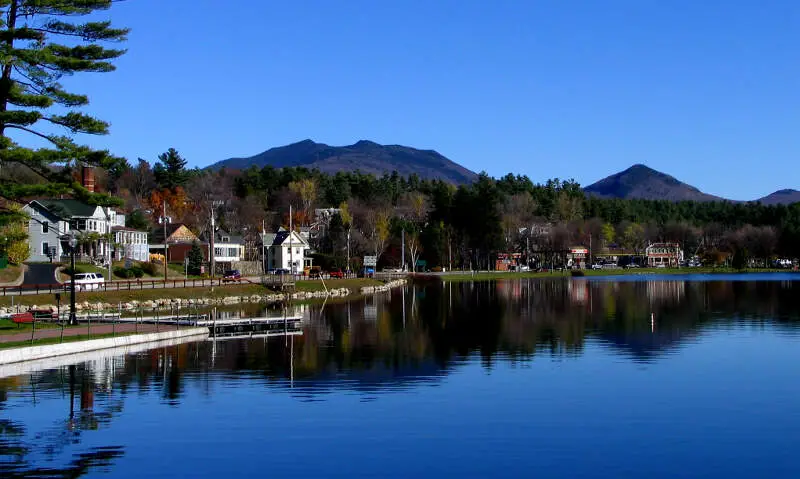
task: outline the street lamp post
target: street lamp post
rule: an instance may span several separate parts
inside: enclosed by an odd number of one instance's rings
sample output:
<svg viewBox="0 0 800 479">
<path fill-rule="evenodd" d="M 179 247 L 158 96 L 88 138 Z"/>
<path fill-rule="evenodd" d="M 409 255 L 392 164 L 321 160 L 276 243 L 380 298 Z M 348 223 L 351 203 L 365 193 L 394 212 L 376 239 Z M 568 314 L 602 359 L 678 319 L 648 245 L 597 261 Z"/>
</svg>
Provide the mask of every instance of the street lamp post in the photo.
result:
<svg viewBox="0 0 800 479">
<path fill-rule="evenodd" d="M 69 324 L 72 325 L 77 325 L 75 297 L 76 286 L 75 288 L 75 251 L 77 244 L 77 240 L 74 235 L 70 235 L 69 241 L 71 262 L 71 275 L 70 301 Z"/>
</svg>

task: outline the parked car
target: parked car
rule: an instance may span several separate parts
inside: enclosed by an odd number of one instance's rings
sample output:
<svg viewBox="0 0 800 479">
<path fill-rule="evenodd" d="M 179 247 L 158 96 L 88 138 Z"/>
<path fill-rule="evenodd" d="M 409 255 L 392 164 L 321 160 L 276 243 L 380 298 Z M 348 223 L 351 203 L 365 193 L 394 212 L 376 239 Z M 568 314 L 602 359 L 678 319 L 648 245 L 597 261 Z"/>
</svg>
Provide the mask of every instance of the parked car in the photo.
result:
<svg viewBox="0 0 800 479">
<path fill-rule="evenodd" d="M 289 269 L 283 268 L 277 268 L 273 270 L 272 269 L 272 274 L 277 275 L 286 275 L 290 274 L 290 273 Z"/>
<path fill-rule="evenodd" d="M 99 273 L 76 273 L 74 277 L 76 291 L 94 290 L 99 289 L 101 284 L 105 282 L 103 275 Z"/>
<path fill-rule="evenodd" d="M 222 279 L 223 282 L 236 281 L 240 281 L 241 279 L 241 274 L 239 270 L 229 270 L 224 272 Z"/>
<path fill-rule="evenodd" d="M 626 265 L 626 268 L 630 269 L 635 268 L 640 268 L 640 266 L 638 264 L 634 263 L 630 263 Z"/>
<path fill-rule="evenodd" d="M 339 268 L 338 268 L 331 270 L 329 273 L 329 277 L 333 279 L 340 279 L 344 278 L 344 272 Z"/>
<path fill-rule="evenodd" d="M 601 270 L 603 269 L 603 265 L 598 263 L 596 263 L 591 266 L 592 271 L 593 270 Z"/>
</svg>

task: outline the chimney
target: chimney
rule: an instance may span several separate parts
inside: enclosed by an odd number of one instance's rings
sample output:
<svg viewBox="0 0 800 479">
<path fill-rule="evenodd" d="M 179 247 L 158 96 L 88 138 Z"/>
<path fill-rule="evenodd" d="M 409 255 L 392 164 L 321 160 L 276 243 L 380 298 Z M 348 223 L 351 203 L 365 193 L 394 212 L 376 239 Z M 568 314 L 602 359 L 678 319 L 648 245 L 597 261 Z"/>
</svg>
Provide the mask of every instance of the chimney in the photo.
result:
<svg viewBox="0 0 800 479">
<path fill-rule="evenodd" d="M 90 192 L 95 192 L 95 185 L 94 168 L 90 166 L 86 166 L 82 166 L 81 174 L 82 186 Z"/>
</svg>

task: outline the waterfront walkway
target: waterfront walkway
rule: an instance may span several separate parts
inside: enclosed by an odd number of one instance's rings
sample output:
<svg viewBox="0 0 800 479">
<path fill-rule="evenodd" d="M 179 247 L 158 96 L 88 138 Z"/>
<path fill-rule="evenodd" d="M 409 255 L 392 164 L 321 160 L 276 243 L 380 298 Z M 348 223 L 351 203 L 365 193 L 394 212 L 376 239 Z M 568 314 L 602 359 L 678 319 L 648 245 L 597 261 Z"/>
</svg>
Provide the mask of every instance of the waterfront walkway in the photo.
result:
<svg viewBox="0 0 800 479">
<path fill-rule="evenodd" d="M 88 331 L 90 336 L 115 334 L 146 333 L 150 333 L 181 329 L 183 326 L 172 324 L 162 324 L 142 323 L 136 324 L 124 323 L 112 324 L 105 323 L 101 324 L 83 325 L 65 328 L 63 334 L 65 338 L 73 336 L 86 336 Z M 24 332 L 0 335 L 0 343 L 12 343 L 30 341 L 32 336 L 31 330 Z M 47 327 L 49 328 L 37 329 L 33 334 L 33 339 L 37 340 L 53 338 L 59 338 L 61 335 L 61 327 Z"/>
</svg>

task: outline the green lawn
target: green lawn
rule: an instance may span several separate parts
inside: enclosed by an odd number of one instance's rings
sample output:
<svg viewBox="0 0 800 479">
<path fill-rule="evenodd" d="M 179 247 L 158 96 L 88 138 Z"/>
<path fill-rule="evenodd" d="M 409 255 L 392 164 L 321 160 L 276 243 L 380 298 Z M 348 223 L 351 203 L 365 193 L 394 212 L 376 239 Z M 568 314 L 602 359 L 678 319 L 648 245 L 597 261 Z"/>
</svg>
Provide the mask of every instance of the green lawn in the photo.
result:
<svg viewBox="0 0 800 479">
<path fill-rule="evenodd" d="M 23 266 L 13 265 L 9 264 L 6 268 L 0 269 L 0 284 L 13 283 L 17 281 L 23 272 Z"/>
<path fill-rule="evenodd" d="M 358 293 L 362 287 L 384 285 L 382 281 L 366 278 L 354 278 L 352 279 L 328 279 L 324 281 L 325 285 L 329 289 L 333 289 L 346 288 L 351 290 L 351 292 Z M 315 292 L 320 291 L 325 291 L 321 280 L 309 280 L 307 281 L 300 281 L 296 282 L 296 287 L 297 291 Z"/>
<path fill-rule="evenodd" d="M 37 346 L 62 343 L 99 339 L 108 338 L 118 336 L 128 336 L 138 333 L 133 332 L 129 333 L 118 333 L 98 334 L 89 336 L 85 335 L 64 336 L 63 340 L 59 337 L 38 339 L 33 341 L 25 341 L 0 343 L 0 349 L 7 349 L 32 346 Z"/>
<path fill-rule="evenodd" d="M 0 334 L 10 334 L 26 332 L 32 330 L 32 325 L 27 323 L 21 324 L 14 323 L 9 319 L 0 319 Z M 36 322 L 36 329 L 46 329 L 59 327 L 59 324 L 48 322 Z"/>
<path fill-rule="evenodd" d="M 481 272 L 473 274 L 445 274 L 437 276 L 445 281 L 452 282 L 485 281 L 490 280 L 507 279 L 512 278 L 516 279 L 523 278 L 552 278 L 565 277 L 569 276 L 570 272 Z"/>
</svg>

